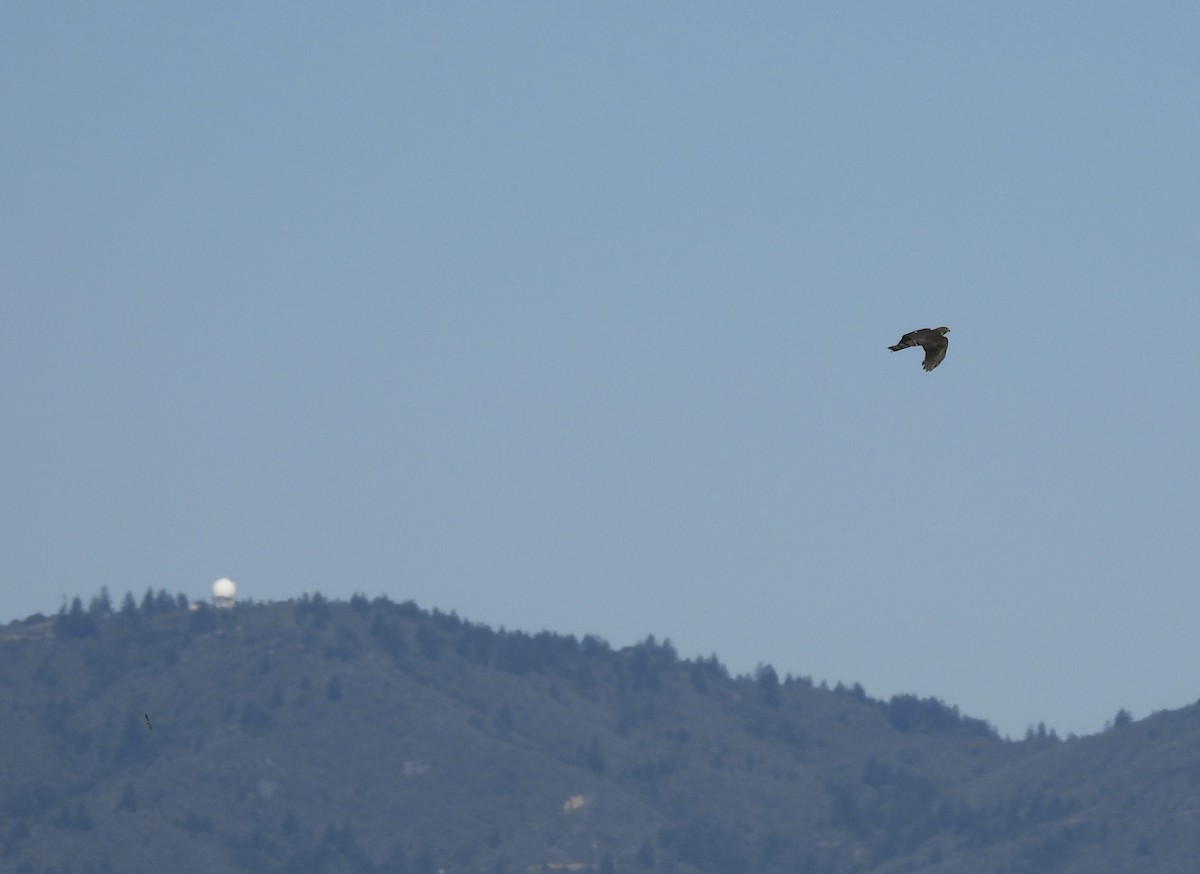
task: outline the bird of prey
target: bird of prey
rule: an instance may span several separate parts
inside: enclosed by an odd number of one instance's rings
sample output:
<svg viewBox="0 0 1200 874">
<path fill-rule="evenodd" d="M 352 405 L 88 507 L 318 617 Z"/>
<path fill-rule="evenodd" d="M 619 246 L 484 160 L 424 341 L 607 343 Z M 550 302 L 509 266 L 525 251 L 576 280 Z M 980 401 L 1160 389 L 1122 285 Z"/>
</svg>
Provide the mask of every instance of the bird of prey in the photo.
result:
<svg viewBox="0 0 1200 874">
<path fill-rule="evenodd" d="M 922 365 L 925 371 L 931 371 L 939 365 L 945 358 L 948 347 L 948 339 L 944 336 L 951 330 L 947 327 L 940 327 L 935 329 L 923 328 L 903 335 L 898 344 L 888 347 L 893 352 L 914 346 L 921 346 L 925 351 L 924 361 Z"/>
<path fill-rule="evenodd" d="M 152 727 L 150 719 L 148 715 L 144 713 L 144 719 L 147 726 L 149 730 L 152 730 Z"/>
</svg>

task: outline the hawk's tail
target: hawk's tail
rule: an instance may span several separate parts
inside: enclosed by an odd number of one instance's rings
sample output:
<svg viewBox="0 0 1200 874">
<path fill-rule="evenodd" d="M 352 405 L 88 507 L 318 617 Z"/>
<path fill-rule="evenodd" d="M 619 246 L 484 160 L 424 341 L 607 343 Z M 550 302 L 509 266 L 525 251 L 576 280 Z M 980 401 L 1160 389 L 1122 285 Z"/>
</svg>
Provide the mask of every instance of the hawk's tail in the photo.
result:
<svg viewBox="0 0 1200 874">
<path fill-rule="evenodd" d="M 901 341 L 901 342 L 895 345 L 888 347 L 890 351 L 898 351 L 902 349 L 907 348 L 913 344 L 910 342 Z"/>
</svg>

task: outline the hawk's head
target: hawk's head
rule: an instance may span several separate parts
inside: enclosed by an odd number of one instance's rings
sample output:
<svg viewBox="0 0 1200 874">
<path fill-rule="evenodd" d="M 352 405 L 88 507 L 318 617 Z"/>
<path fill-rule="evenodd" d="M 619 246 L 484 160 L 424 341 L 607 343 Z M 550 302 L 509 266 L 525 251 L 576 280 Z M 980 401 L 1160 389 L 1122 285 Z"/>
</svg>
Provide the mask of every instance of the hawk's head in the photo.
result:
<svg viewBox="0 0 1200 874">
<path fill-rule="evenodd" d="M 934 330 L 940 334 L 944 335 L 950 332 L 950 329 L 947 327 L 940 327 Z"/>
</svg>

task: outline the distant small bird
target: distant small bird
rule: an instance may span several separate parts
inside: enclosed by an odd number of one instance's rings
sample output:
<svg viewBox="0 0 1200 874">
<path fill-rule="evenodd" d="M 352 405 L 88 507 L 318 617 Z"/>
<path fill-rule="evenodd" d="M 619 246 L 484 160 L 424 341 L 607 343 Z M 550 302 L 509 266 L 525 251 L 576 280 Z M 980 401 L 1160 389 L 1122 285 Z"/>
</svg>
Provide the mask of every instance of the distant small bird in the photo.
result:
<svg viewBox="0 0 1200 874">
<path fill-rule="evenodd" d="M 148 715 L 144 713 L 144 719 L 147 726 L 149 730 L 152 730 L 152 727 L 150 719 Z"/>
<path fill-rule="evenodd" d="M 926 328 L 913 331 L 904 335 L 897 344 L 888 348 L 893 352 L 914 346 L 920 346 L 926 351 L 922 366 L 927 371 L 931 371 L 943 361 L 947 353 L 948 347 L 948 339 L 944 336 L 951 330 L 947 327 L 940 327 L 935 329 Z"/>
</svg>

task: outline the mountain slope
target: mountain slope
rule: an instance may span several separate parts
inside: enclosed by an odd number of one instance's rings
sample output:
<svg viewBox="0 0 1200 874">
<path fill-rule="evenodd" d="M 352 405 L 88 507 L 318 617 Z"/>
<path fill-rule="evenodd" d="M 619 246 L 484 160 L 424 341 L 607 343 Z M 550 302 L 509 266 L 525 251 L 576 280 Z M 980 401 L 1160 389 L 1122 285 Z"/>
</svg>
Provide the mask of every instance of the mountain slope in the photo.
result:
<svg viewBox="0 0 1200 874">
<path fill-rule="evenodd" d="M 100 872 L 347 872 L 351 874 L 551 870 L 702 872 L 844 872 L 1191 871 L 1196 852 L 1200 718 L 1193 709 L 1153 717 L 1090 739 L 1011 742 L 938 702 L 901 696 L 886 703 L 869 699 L 860 688 L 829 690 L 761 668 L 754 677 L 729 677 L 716 660 L 683 660 L 654 638 L 618 652 L 596 639 L 500 631 L 383 599 L 330 603 L 319 596 L 289 603 L 187 611 L 165 594 L 116 613 L 75 607 L 53 621 L 14 623 L 0 631 L 3 745 L 0 753 L 1 867 L 21 874 Z"/>
</svg>

